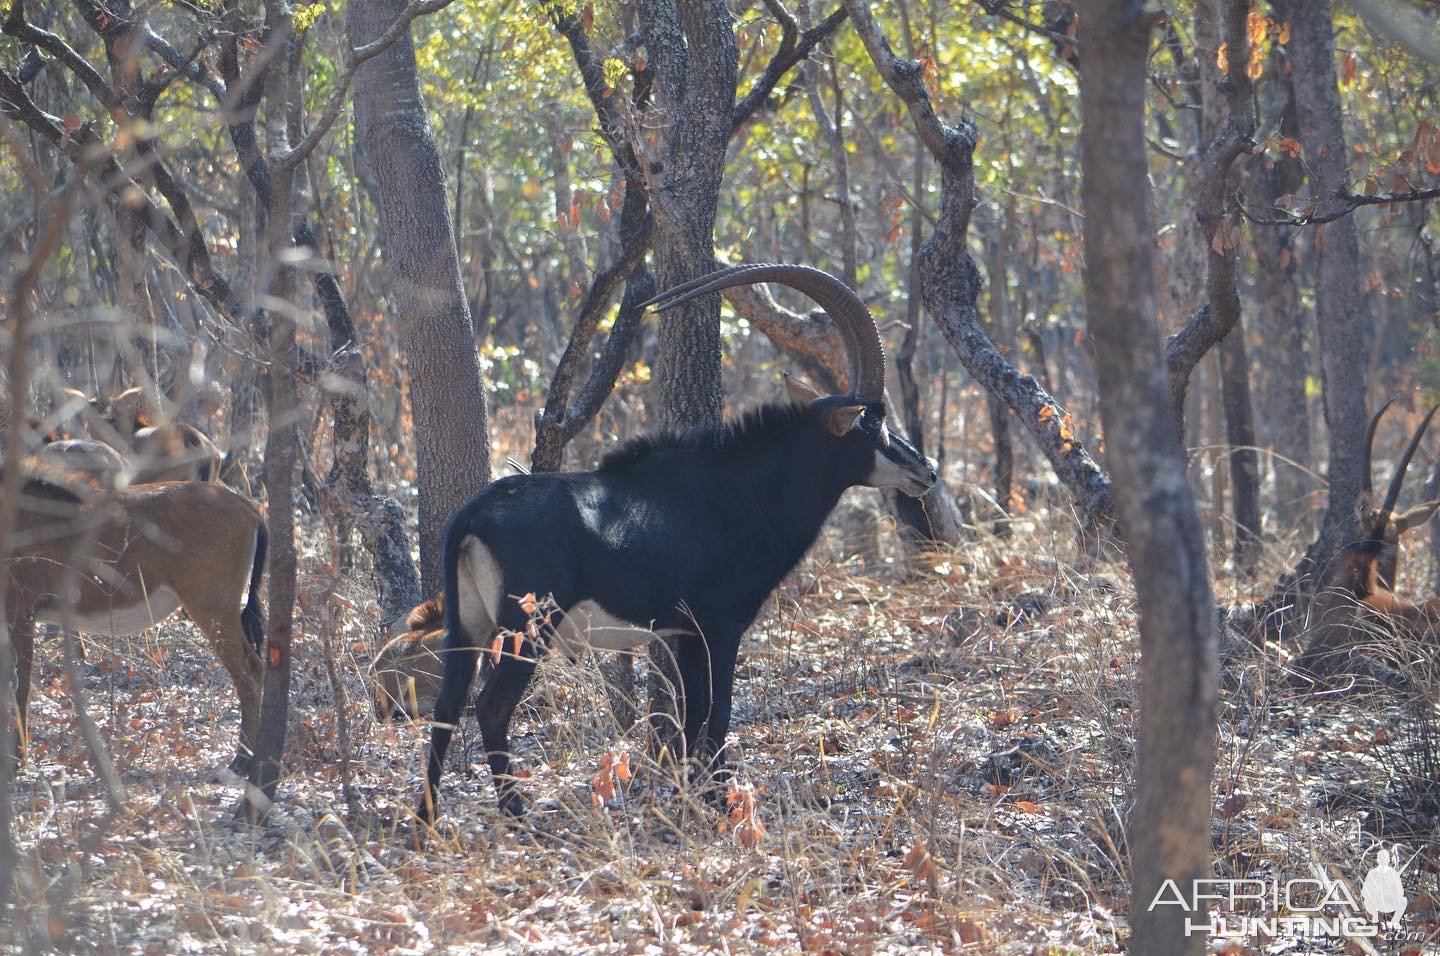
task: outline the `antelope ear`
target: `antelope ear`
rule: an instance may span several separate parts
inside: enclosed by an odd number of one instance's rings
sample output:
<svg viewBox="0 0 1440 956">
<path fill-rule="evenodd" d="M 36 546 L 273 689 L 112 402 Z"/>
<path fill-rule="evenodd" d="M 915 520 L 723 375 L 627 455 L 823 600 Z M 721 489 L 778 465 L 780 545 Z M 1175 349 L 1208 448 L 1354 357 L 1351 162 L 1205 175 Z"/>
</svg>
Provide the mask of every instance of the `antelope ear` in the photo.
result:
<svg viewBox="0 0 1440 956">
<path fill-rule="evenodd" d="M 784 384 L 790 401 L 797 405 L 806 405 L 822 397 L 820 393 L 803 381 L 783 372 Z"/>
<path fill-rule="evenodd" d="M 828 410 L 823 414 L 822 425 L 828 433 L 835 437 L 842 437 L 849 431 L 856 421 L 865 411 L 865 406 L 862 404 L 841 406 Z"/>
<path fill-rule="evenodd" d="M 1401 534 L 1428 521 L 1440 506 L 1440 499 L 1422 503 L 1411 508 L 1403 513 L 1392 518 L 1392 522 L 1397 532 Z"/>
</svg>

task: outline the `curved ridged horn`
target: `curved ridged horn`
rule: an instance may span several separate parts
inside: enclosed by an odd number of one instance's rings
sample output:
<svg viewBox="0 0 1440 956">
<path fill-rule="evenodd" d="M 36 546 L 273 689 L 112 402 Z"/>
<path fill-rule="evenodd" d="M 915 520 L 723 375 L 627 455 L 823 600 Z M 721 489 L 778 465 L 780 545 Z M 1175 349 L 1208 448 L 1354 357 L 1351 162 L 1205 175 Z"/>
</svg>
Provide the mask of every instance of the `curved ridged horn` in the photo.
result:
<svg viewBox="0 0 1440 956">
<path fill-rule="evenodd" d="M 796 264 L 750 264 L 729 267 L 687 282 L 662 293 L 643 304 L 665 310 L 704 295 L 734 286 L 773 282 L 788 286 L 808 296 L 832 317 L 845 340 L 850 362 L 850 395 L 863 404 L 876 404 L 883 400 L 885 359 L 883 345 L 873 316 L 859 296 L 840 279 L 820 270 Z"/>
<path fill-rule="evenodd" d="M 1431 408 L 1416 430 L 1398 464 L 1376 519 L 1374 527 L 1370 535 L 1372 540 L 1381 540 L 1398 498 L 1407 469 L 1431 420 L 1440 409 L 1440 404 Z"/>
<path fill-rule="evenodd" d="M 1367 507 L 1373 503 L 1372 456 L 1373 445 L 1379 423 L 1386 412 L 1394 403 L 1395 399 L 1393 398 L 1384 403 L 1373 416 L 1369 424 L 1362 463 L 1363 492 L 1372 499 L 1366 502 Z"/>
</svg>

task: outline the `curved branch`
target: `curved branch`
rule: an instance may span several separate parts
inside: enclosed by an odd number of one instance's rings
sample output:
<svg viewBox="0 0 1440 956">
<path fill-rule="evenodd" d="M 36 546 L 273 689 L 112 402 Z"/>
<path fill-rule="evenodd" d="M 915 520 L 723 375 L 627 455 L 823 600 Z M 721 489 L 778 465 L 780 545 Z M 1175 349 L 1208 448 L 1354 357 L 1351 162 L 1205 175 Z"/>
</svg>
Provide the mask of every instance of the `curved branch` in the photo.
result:
<svg viewBox="0 0 1440 956">
<path fill-rule="evenodd" d="M 977 300 L 983 281 L 967 247 L 968 222 L 976 202 L 973 163 L 976 129 L 967 119 L 954 126 L 944 123 L 934 111 L 919 62 L 896 57 L 865 0 L 845 0 L 846 6 L 874 64 L 893 91 L 905 102 L 921 139 L 941 169 L 941 209 L 936 230 L 922 247 L 919 264 L 922 299 L 968 372 L 988 390 L 1005 402 L 1027 429 L 1085 517 L 1087 524 L 1104 527 L 1114 519 L 1110 478 L 1069 430 L 1063 410 L 1032 376 L 1020 372 L 992 342 L 980 324 Z"/>
<path fill-rule="evenodd" d="M 772 93 L 780 78 L 797 64 L 807 59 L 814 47 L 831 35 L 847 17 L 847 11 L 842 6 L 815 26 L 798 35 L 795 21 L 777 0 L 765 0 L 766 6 L 782 25 L 782 39 L 780 48 L 744 97 L 736 103 L 732 115 L 732 134 L 743 126 Z"/>
<path fill-rule="evenodd" d="M 1247 25 L 1251 0 L 1223 0 L 1222 11 L 1223 40 L 1228 46 L 1230 68 L 1226 74 L 1212 77 L 1226 97 L 1226 126 L 1204 152 L 1196 212 L 1206 244 L 1206 304 L 1191 317 L 1184 329 L 1172 336 L 1165 348 L 1166 371 L 1176 427 L 1183 430 L 1184 401 L 1191 372 L 1198 361 L 1238 325 L 1240 318 L 1235 241 L 1225 230 L 1227 215 L 1226 200 L 1230 175 L 1236 161 L 1254 149 L 1254 134 L 1257 122 L 1251 81 L 1247 72 L 1250 54 Z M 1207 58 L 1201 66 L 1205 74 L 1218 73 L 1218 68 Z"/>
</svg>

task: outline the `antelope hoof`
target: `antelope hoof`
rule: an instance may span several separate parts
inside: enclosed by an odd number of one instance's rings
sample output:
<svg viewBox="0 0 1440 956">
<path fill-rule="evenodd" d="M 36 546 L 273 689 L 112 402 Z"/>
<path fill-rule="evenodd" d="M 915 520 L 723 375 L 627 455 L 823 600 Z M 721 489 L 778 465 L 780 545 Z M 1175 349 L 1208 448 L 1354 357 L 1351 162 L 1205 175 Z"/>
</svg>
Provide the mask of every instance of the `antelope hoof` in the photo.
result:
<svg viewBox="0 0 1440 956">
<path fill-rule="evenodd" d="M 500 795 L 499 800 L 499 809 L 503 815 L 516 819 L 520 819 L 524 817 L 527 811 L 525 802 L 517 793 L 512 790 Z"/>
</svg>

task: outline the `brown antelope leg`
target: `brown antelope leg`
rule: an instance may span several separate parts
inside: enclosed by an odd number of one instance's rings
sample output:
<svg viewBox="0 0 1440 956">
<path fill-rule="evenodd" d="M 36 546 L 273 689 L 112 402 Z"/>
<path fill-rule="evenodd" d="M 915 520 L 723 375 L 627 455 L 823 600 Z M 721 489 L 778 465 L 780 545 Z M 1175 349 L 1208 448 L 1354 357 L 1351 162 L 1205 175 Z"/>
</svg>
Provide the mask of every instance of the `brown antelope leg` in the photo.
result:
<svg viewBox="0 0 1440 956">
<path fill-rule="evenodd" d="M 201 628 L 216 655 L 231 677 L 239 702 L 241 714 L 239 740 L 236 755 L 229 766 L 232 771 L 242 774 L 248 771 L 250 760 L 254 752 L 262 696 L 263 664 L 258 654 L 246 639 L 240 622 L 238 610 L 230 610 L 228 617 L 217 614 L 201 615 L 188 605 L 184 609 Z"/>
</svg>

